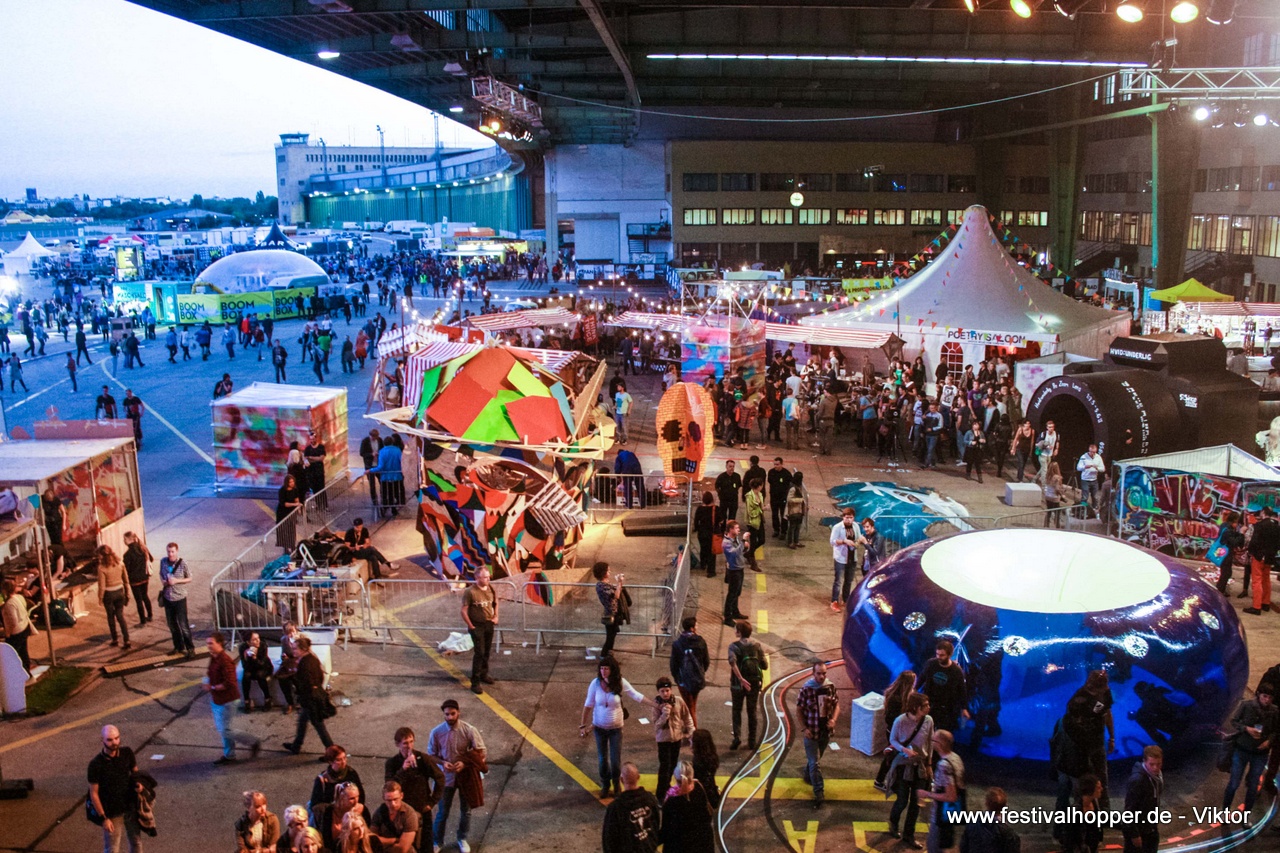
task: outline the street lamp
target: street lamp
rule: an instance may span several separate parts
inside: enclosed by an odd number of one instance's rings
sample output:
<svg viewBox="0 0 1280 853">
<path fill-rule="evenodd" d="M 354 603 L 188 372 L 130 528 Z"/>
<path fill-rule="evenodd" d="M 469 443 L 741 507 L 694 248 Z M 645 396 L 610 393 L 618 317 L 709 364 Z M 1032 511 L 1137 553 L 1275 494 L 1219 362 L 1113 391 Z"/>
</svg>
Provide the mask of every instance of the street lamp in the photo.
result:
<svg viewBox="0 0 1280 853">
<path fill-rule="evenodd" d="M 379 136 L 380 144 L 380 153 L 382 180 L 382 185 L 384 189 L 388 186 L 387 168 L 386 163 L 384 137 L 384 132 L 380 125 L 375 125 Z"/>
</svg>

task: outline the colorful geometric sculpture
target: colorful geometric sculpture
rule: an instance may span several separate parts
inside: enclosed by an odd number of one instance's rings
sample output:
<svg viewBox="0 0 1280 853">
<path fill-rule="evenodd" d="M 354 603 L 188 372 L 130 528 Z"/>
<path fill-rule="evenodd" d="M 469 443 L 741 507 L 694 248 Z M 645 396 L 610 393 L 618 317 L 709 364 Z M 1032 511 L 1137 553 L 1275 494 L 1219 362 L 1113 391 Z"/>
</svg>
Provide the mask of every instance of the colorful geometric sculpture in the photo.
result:
<svg viewBox="0 0 1280 853">
<path fill-rule="evenodd" d="M 659 404 L 656 417 L 657 447 L 666 473 L 687 476 L 693 480 L 701 480 L 704 464 L 714 449 L 715 406 L 709 392 L 699 384 L 680 382 L 673 385 L 663 396 Z"/>
</svg>

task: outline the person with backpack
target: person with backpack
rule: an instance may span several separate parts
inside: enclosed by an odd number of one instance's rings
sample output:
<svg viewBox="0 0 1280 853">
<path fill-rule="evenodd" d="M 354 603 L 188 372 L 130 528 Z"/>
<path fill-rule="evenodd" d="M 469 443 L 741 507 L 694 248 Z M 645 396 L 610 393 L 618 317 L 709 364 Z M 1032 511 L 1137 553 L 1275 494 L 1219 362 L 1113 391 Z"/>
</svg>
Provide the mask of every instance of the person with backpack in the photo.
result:
<svg viewBox="0 0 1280 853">
<path fill-rule="evenodd" d="M 694 725 L 697 726 L 697 703 L 699 694 L 705 686 L 706 680 L 705 675 L 710 666 L 710 661 L 707 643 L 697 632 L 697 616 L 693 615 L 684 618 L 681 625 L 683 631 L 672 644 L 669 668 L 680 695 L 690 712 Z"/>
<path fill-rule="evenodd" d="M 288 357 L 287 351 L 281 342 L 276 340 L 272 349 L 272 362 L 275 373 L 275 382 L 280 383 L 287 382 L 286 368 Z"/>
<path fill-rule="evenodd" d="M 931 788 L 917 792 L 921 798 L 933 801 L 927 844 L 927 853 L 938 853 L 955 845 L 956 822 L 952 817 L 957 811 L 963 813 L 966 807 L 965 780 L 964 764 L 959 755 L 953 753 L 954 739 L 950 732 L 940 729 L 933 732 L 932 745 L 937 756 Z"/>
<path fill-rule="evenodd" d="M 672 692 L 673 681 L 665 675 L 656 680 L 656 695 L 653 701 L 656 709 L 655 725 L 655 739 L 658 753 L 657 796 L 660 801 L 664 799 L 670 782 L 672 773 L 680 755 L 681 746 L 691 738 L 695 725 L 688 707 L 681 697 Z"/>
<path fill-rule="evenodd" d="M 807 499 L 807 491 L 803 484 L 803 472 L 795 471 L 789 490 L 786 494 L 784 509 L 786 515 L 785 534 L 788 548 L 793 550 L 804 547 L 799 541 L 800 533 L 807 515 L 808 506 Z"/>
<path fill-rule="evenodd" d="M 741 744 L 741 715 L 745 704 L 748 720 L 748 750 L 754 750 L 757 744 L 758 718 L 758 705 L 763 682 L 763 672 L 768 669 L 768 659 L 760 643 L 752 639 L 753 625 L 743 618 L 735 623 L 736 641 L 730 644 L 727 656 L 731 674 L 732 741 L 729 749 L 736 750 Z"/>
<path fill-rule="evenodd" d="M 839 706 L 838 695 L 834 684 L 828 680 L 826 663 L 819 661 L 813 665 L 811 678 L 803 685 L 797 698 L 797 711 L 803 726 L 803 742 L 806 759 L 803 777 L 813 788 L 813 809 L 819 809 L 824 801 L 824 782 L 819 761 L 829 745 L 831 735 L 839 716 Z"/>
</svg>

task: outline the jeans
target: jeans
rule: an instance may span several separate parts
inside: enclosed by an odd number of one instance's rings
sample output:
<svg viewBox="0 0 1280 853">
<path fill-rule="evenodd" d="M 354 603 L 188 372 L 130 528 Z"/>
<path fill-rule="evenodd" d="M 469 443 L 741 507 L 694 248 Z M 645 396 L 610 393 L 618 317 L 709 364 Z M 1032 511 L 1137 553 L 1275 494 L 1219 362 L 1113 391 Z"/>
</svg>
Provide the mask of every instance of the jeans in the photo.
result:
<svg viewBox="0 0 1280 853">
<path fill-rule="evenodd" d="M 901 836 L 904 841 L 913 841 L 915 836 L 915 829 L 919 811 L 919 804 L 916 794 L 918 786 L 914 780 L 903 780 L 898 782 L 895 790 L 896 799 L 890 813 L 889 820 L 891 829 L 897 829 L 900 820 L 905 810 L 905 821 L 901 828 Z"/>
<path fill-rule="evenodd" d="M 224 757 L 235 759 L 235 747 L 237 742 L 251 745 L 258 742 L 257 738 L 245 733 L 235 731 L 234 724 L 237 711 L 234 700 L 221 705 L 211 701 L 211 709 L 215 728 L 222 740 Z"/>
<path fill-rule="evenodd" d="M 925 446 L 924 467 L 934 467 L 936 464 L 936 455 L 938 439 L 937 435 L 925 435 L 924 440 Z"/>
<path fill-rule="evenodd" d="M 957 430 L 956 437 L 957 459 L 963 460 L 968 444 L 968 432 Z"/>
<path fill-rule="evenodd" d="M 681 745 L 680 741 L 672 742 L 657 742 L 658 762 L 657 785 L 655 791 L 656 796 L 660 799 L 665 799 L 665 795 L 670 785 L 672 774 L 679 757 Z"/>
<path fill-rule="evenodd" d="M 1097 502 L 1099 491 L 1099 483 L 1095 480 L 1081 480 L 1082 500 L 1092 511 L 1097 512 Z"/>
<path fill-rule="evenodd" d="M 442 799 L 437 807 L 432 827 L 433 841 L 436 846 L 444 846 L 444 833 L 455 795 L 458 791 L 457 787 L 450 786 L 444 788 Z M 469 829 L 471 808 L 463 797 L 459 796 L 460 810 L 460 816 L 457 832 L 458 841 L 465 840 Z"/>
<path fill-rule="evenodd" d="M 739 598 L 742 591 L 744 579 L 744 572 L 741 568 L 736 570 L 726 570 L 725 576 L 728 587 L 723 610 L 723 619 L 727 622 L 739 618 Z"/>
<path fill-rule="evenodd" d="M 1268 751 L 1261 751 L 1256 753 L 1246 752 L 1237 748 L 1233 756 L 1229 779 L 1223 795 L 1223 808 L 1230 808 L 1242 779 L 1245 785 L 1244 805 L 1246 810 L 1252 810 L 1267 762 Z"/>
<path fill-rule="evenodd" d="M 127 591 L 123 588 L 112 590 L 106 590 L 103 594 L 102 602 L 106 615 L 112 643 L 117 642 L 117 624 L 123 641 L 126 645 L 130 642 L 128 630 L 124 614 L 124 610 L 127 603 Z"/>
<path fill-rule="evenodd" d="M 489 676 L 489 659 L 492 648 L 494 633 L 494 625 L 491 621 L 475 622 L 475 627 L 469 632 L 473 642 L 473 658 L 471 676 L 471 686 L 477 685 L 481 679 Z"/>
<path fill-rule="evenodd" d="M 847 562 L 833 561 L 834 567 L 834 579 L 832 587 L 831 599 L 832 603 L 841 603 L 848 600 L 851 590 L 854 571 Z"/>
<path fill-rule="evenodd" d="M 786 540 L 789 545 L 798 545 L 804 515 L 798 515 L 796 516 L 788 516 L 786 528 Z"/>
<path fill-rule="evenodd" d="M 615 415 L 616 429 L 616 435 L 620 443 L 627 443 L 626 421 L 627 415 L 619 413 Z"/>
<path fill-rule="evenodd" d="M 143 848 L 141 833 L 135 816 L 131 813 L 111 818 L 114 831 L 109 832 L 103 827 L 103 853 L 120 853 L 127 836 L 130 853 L 142 853 Z"/>
<path fill-rule="evenodd" d="M 714 552 L 714 539 L 710 536 L 703 537 L 701 534 L 699 537 L 699 562 L 700 566 L 706 573 L 708 577 L 713 577 L 716 572 L 716 556 Z"/>
<path fill-rule="evenodd" d="M 620 626 L 615 617 L 611 617 L 608 621 L 603 623 L 605 630 L 605 640 L 600 650 L 599 656 L 603 658 L 611 654 L 616 638 L 620 630 Z"/>
<path fill-rule="evenodd" d="M 786 513 L 786 505 L 785 500 L 778 502 L 770 502 L 771 511 L 772 527 L 775 536 L 781 537 L 786 535 L 788 528 L 788 517 Z"/>
<path fill-rule="evenodd" d="M 165 600 L 164 604 L 167 624 L 170 630 L 175 653 L 194 652 L 194 647 L 187 612 L 187 600 L 184 598 L 174 601 Z"/>
<path fill-rule="evenodd" d="M 316 708 L 304 697 L 299 697 L 299 710 L 297 716 L 297 727 L 294 740 L 292 742 L 294 750 L 300 750 L 306 736 L 308 722 L 314 727 L 323 745 L 326 749 L 334 744 L 328 732 L 325 720 L 315 713 Z"/>
<path fill-rule="evenodd" d="M 611 784 L 616 788 L 620 788 L 621 750 L 622 728 L 606 729 L 594 727 L 594 732 L 598 755 L 598 775 L 601 781 L 602 788 L 607 788 Z"/>
<path fill-rule="evenodd" d="M 820 759 L 825 752 L 829 742 L 829 733 L 819 732 L 815 738 L 803 738 L 804 749 L 807 763 L 805 773 L 811 785 L 815 799 L 820 800 L 824 799 L 824 781 L 820 767 Z"/>
<path fill-rule="evenodd" d="M 733 740 L 740 741 L 742 709 L 745 703 L 748 720 L 748 743 L 754 745 L 757 741 L 758 719 L 758 709 L 760 693 L 759 689 L 747 692 L 736 689 L 731 689 L 732 732 Z"/>
</svg>

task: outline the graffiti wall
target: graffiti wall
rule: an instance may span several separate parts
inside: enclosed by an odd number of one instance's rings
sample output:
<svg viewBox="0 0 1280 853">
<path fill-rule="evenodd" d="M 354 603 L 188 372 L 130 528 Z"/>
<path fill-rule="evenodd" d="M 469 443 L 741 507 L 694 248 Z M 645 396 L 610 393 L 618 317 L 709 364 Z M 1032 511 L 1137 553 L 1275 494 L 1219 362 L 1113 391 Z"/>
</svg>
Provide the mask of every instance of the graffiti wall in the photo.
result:
<svg viewBox="0 0 1280 853">
<path fill-rule="evenodd" d="M 1202 558 L 1216 539 L 1226 515 L 1233 512 L 1243 515 L 1280 502 L 1280 490 L 1271 484 L 1254 483 L 1221 476 L 1172 470 L 1132 467 L 1126 469 L 1117 497 L 1121 536 L 1166 554 L 1187 558 Z"/>
</svg>

